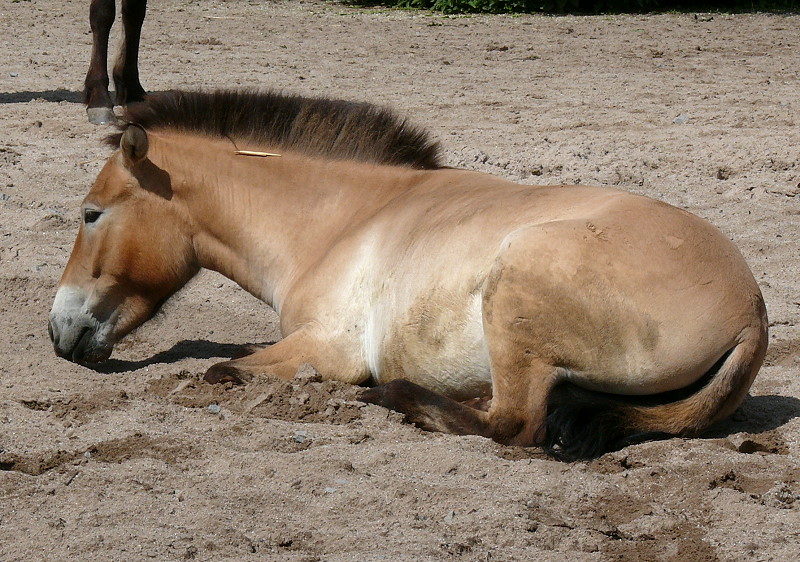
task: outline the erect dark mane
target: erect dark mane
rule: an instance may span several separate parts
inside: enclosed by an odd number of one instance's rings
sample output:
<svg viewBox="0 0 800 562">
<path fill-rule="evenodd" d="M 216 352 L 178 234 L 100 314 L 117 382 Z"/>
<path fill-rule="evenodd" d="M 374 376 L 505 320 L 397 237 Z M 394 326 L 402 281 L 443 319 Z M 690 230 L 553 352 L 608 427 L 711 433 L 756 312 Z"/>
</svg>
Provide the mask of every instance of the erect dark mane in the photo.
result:
<svg viewBox="0 0 800 562">
<path fill-rule="evenodd" d="M 322 98 L 308 98 L 271 92 L 219 90 L 211 92 L 175 90 L 147 95 L 144 102 L 129 105 L 123 113 L 121 131 L 130 123 L 152 131 L 164 130 L 193 133 L 236 141 L 244 140 L 270 147 L 297 151 L 311 155 L 424 169 L 441 168 L 439 144 L 431 139 L 427 131 L 413 126 L 390 111 L 368 103 L 352 102 Z M 119 146 L 120 132 L 105 139 L 110 145 Z"/>
</svg>

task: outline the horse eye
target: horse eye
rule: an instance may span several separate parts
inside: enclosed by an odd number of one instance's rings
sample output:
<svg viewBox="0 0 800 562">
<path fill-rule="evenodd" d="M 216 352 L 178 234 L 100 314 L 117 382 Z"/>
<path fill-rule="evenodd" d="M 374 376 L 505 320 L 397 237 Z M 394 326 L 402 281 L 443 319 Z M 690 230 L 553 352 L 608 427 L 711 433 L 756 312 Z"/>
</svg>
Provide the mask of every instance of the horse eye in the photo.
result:
<svg viewBox="0 0 800 562">
<path fill-rule="evenodd" d="M 103 212 L 93 209 L 85 209 L 83 212 L 83 219 L 85 224 L 90 224 L 95 222 L 100 216 Z"/>
</svg>

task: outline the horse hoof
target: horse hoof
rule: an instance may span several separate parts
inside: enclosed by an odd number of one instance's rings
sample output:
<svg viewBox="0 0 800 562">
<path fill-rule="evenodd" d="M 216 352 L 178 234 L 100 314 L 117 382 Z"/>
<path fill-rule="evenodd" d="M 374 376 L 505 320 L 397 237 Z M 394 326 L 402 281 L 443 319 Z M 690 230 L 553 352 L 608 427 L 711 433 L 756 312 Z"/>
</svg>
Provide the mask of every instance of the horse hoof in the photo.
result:
<svg viewBox="0 0 800 562">
<path fill-rule="evenodd" d="M 96 107 L 94 108 L 87 108 L 87 114 L 89 122 L 96 125 L 116 124 L 117 120 L 112 108 L 102 107 Z"/>
<path fill-rule="evenodd" d="M 380 385 L 360 392 L 357 399 L 362 402 L 372 404 L 388 408 L 388 407 L 385 395 L 385 390 Z"/>
<path fill-rule="evenodd" d="M 204 376 L 204 381 L 213 384 L 222 384 L 230 382 L 237 385 L 242 385 L 246 383 L 249 377 L 248 377 L 241 371 L 235 367 L 223 363 L 215 365 L 208 369 Z"/>
<path fill-rule="evenodd" d="M 363 402 L 377 405 L 388 409 L 400 411 L 405 400 L 413 393 L 415 389 L 422 388 L 403 379 L 397 379 L 388 383 L 369 388 L 360 393 L 358 399 Z"/>
</svg>

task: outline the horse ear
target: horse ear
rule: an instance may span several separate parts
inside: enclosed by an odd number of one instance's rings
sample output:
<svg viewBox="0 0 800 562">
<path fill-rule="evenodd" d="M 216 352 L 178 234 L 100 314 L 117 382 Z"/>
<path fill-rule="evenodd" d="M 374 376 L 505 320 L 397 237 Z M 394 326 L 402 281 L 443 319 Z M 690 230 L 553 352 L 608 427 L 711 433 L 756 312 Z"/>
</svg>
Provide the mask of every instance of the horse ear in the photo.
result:
<svg viewBox="0 0 800 562">
<path fill-rule="evenodd" d="M 147 134 L 144 129 L 137 125 L 129 125 L 124 131 L 120 140 L 120 148 L 129 164 L 136 164 L 146 157 L 149 145 Z"/>
</svg>

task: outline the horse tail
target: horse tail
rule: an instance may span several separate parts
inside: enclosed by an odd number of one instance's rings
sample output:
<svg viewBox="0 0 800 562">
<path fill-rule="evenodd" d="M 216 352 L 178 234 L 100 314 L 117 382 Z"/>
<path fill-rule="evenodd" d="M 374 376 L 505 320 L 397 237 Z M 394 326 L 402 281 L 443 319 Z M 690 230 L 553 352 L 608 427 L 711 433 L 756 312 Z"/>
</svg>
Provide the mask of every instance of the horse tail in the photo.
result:
<svg viewBox="0 0 800 562">
<path fill-rule="evenodd" d="M 586 390 L 571 383 L 563 383 L 555 387 L 548 398 L 548 413 L 545 424 L 544 450 L 555 457 L 564 460 L 590 459 L 631 444 L 658 438 L 695 435 L 712 424 L 731 414 L 743 401 L 765 356 L 767 344 L 766 316 L 762 326 L 747 328 L 741 335 L 738 343 L 728 350 L 707 373 L 696 382 L 685 388 L 646 397 L 621 396 Z"/>
</svg>

